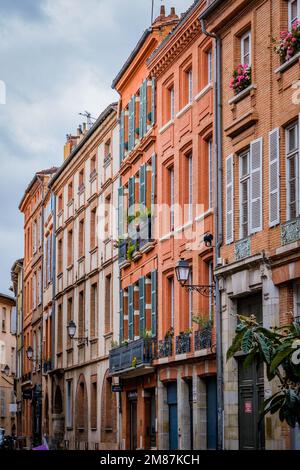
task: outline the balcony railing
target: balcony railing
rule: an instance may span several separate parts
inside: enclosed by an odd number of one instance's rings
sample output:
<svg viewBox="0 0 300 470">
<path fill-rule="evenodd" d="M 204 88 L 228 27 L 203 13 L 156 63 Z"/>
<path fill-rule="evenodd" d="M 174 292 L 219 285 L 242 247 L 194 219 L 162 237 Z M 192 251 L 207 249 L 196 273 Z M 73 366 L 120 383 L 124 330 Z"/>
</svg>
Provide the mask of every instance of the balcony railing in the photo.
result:
<svg viewBox="0 0 300 470">
<path fill-rule="evenodd" d="M 286 245 L 293 242 L 298 241 L 300 238 L 300 217 L 297 218 L 289 221 L 284 224 L 281 225 L 281 241 L 282 245 Z"/>
<path fill-rule="evenodd" d="M 118 248 L 119 248 L 119 264 L 121 264 L 127 260 L 127 255 L 128 241 L 126 240 L 122 240 L 124 241 L 121 241 Z"/>
<path fill-rule="evenodd" d="M 188 333 L 180 333 L 176 338 L 176 354 L 180 354 L 189 353 L 191 350 L 191 335 Z"/>
<path fill-rule="evenodd" d="M 173 352 L 173 339 L 172 337 L 169 337 L 162 340 L 161 339 L 158 343 L 158 358 L 163 358 L 167 357 L 172 356 Z"/>
<path fill-rule="evenodd" d="M 194 336 L 194 347 L 195 351 L 199 351 L 199 350 L 211 348 L 212 344 L 212 332 L 211 328 L 205 328 L 205 329 L 197 331 L 195 331 Z"/>
<path fill-rule="evenodd" d="M 140 225 L 140 249 L 141 249 L 149 242 L 153 241 L 151 237 L 152 235 L 152 229 L 151 216 L 149 215 L 146 219 L 142 220 L 141 224 Z"/>
<path fill-rule="evenodd" d="M 154 358 L 155 342 L 154 338 L 140 338 L 140 339 L 130 342 L 127 344 L 111 350 L 109 354 L 109 370 L 110 374 L 115 374 L 115 375 L 126 372 L 132 372 L 137 369 L 140 369 L 146 366 L 150 366 Z"/>
</svg>

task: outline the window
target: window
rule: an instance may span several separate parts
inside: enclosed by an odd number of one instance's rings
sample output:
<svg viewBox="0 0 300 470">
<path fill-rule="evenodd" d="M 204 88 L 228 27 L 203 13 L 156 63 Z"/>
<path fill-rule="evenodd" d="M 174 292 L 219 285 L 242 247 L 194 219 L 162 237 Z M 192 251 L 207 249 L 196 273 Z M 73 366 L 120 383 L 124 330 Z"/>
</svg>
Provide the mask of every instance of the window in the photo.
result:
<svg viewBox="0 0 300 470">
<path fill-rule="evenodd" d="M 41 328 L 38 328 L 37 333 L 37 369 L 39 370 L 41 366 L 41 350 L 42 346 L 41 341 L 42 340 L 41 335 Z"/>
<path fill-rule="evenodd" d="M 299 124 L 295 123 L 288 127 L 286 131 L 286 147 L 287 169 L 287 220 L 292 219 L 296 217 L 299 213 L 299 144 L 298 129 L 298 125 Z"/>
<path fill-rule="evenodd" d="M 36 332 L 34 332 L 33 335 L 33 358 L 32 356 L 33 364 L 33 370 L 35 371 L 37 367 L 37 343 Z"/>
<path fill-rule="evenodd" d="M 104 157 L 105 159 L 110 157 L 111 151 L 111 141 L 110 139 L 105 142 L 104 153 Z"/>
<path fill-rule="evenodd" d="M 104 229 L 105 239 L 108 239 L 111 235 L 111 197 L 109 194 L 109 196 L 105 198 L 105 222 Z"/>
<path fill-rule="evenodd" d="M 189 319 L 189 328 L 192 328 L 193 324 L 193 318 L 192 320 L 193 314 L 193 294 L 192 290 L 189 290 L 188 293 L 188 307 L 189 313 L 188 311 Z M 191 285 L 193 284 L 193 275 L 191 270 L 188 280 L 188 284 Z"/>
<path fill-rule="evenodd" d="M 42 300 L 42 273 L 41 268 L 38 269 L 37 284 L 37 301 L 38 305 L 40 305 Z"/>
<path fill-rule="evenodd" d="M 81 339 L 82 338 L 85 336 L 85 312 L 84 297 L 84 293 L 82 290 L 79 294 L 79 299 L 78 318 L 78 335 Z"/>
<path fill-rule="evenodd" d="M 6 309 L 4 306 L 2 309 L 2 332 L 6 333 L 6 326 L 7 316 Z"/>
<path fill-rule="evenodd" d="M 111 284 L 112 284 L 111 280 L 111 276 L 109 275 L 110 276 L 106 276 L 105 281 L 105 333 L 107 333 L 111 332 L 111 299 L 112 295 L 111 290 Z"/>
<path fill-rule="evenodd" d="M 85 231 L 84 219 L 81 219 L 79 223 L 79 247 L 78 254 L 79 252 L 79 257 L 80 259 L 83 255 L 84 256 L 85 251 L 84 248 L 84 229 Z"/>
<path fill-rule="evenodd" d="M 58 213 L 60 213 L 63 209 L 63 196 L 61 193 L 58 197 Z"/>
<path fill-rule="evenodd" d="M 6 418 L 6 405 L 5 388 L 4 390 L 1 386 L 0 391 L 0 417 L 2 418 Z"/>
<path fill-rule="evenodd" d="M 33 276 L 32 283 L 32 295 L 33 309 L 37 308 L 36 307 L 37 297 L 37 279 L 36 272 Z"/>
<path fill-rule="evenodd" d="M 212 79 L 212 50 L 210 49 L 207 53 L 207 83 L 210 84 L 211 84 L 213 80 Z"/>
<path fill-rule="evenodd" d="M 213 145 L 212 140 L 211 138 L 208 142 L 208 192 L 208 208 L 212 210 L 213 204 Z"/>
<path fill-rule="evenodd" d="M 73 183 L 71 180 L 68 185 L 68 202 L 71 202 L 73 199 Z"/>
<path fill-rule="evenodd" d="M 96 430 L 97 428 L 97 376 L 92 376 L 91 379 L 91 397 L 90 416 L 90 425 L 92 430 Z"/>
<path fill-rule="evenodd" d="M 239 158 L 240 170 L 240 237 L 243 238 L 247 237 L 249 234 L 249 198 L 250 176 L 250 171 L 249 167 L 250 153 L 248 149 L 247 151 L 241 154 Z"/>
<path fill-rule="evenodd" d="M 174 168 L 172 167 L 168 169 L 169 173 L 169 195 L 170 215 L 170 231 L 173 231 L 174 229 Z"/>
<path fill-rule="evenodd" d="M 183 72 L 183 89 L 182 91 L 183 93 L 181 106 L 183 107 L 190 103 L 192 103 L 193 99 L 193 71 L 191 65 L 188 69 L 187 67 Z"/>
<path fill-rule="evenodd" d="M 62 273 L 63 261 L 63 254 L 62 252 L 63 248 L 63 244 L 62 239 L 61 237 L 58 241 L 58 274 Z"/>
<path fill-rule="evenodd" d="M 188 213 L 189 221 L 192 220 L 193 216 L 193 163 L 192 154 L 187 155 L 188 171 L 188 179 L 187 177 L 188 183 Z"/>
<path fill-rule="evenodd" d="M 90 335 L 92 338 L 98 335 L 96 333 L 97 331 L 97 306 L 98 302 L 97 301 L 97 291 L 98 293 L 97 283 L 94 283 L 96 284 L 91 285 L 90 298 Z"/>
<path fill-rule="evenodd" d="M 290 30 L 296 22 L 300 19 L 300 0 L 289 0 L 288 5 L 288 24 Z"/>
<path fill-rule="evenodd" d="M 33 223 L 32 238 L 33 253 L 34 255 L 37 251 L 37 240 L 38 236 L 37 229 L 37 223 L 36 219 Z"/>
<path fill-rule="evenodd" d="M 175 311 L 174 307 L 175 307 L 174 287 L 174 277 L 170 277 L 169 279 L 168 277 L 168 285 L 169 289 L 168 296 L 170 304 L 169 305 L 170 325 L 170 327 L 174 328 L 174 319 Z"/>
<path fill-rule="evenodd" d="M 58 306 L 57 317 L 57 353 L 61 353 L 62 352 L 63 342 L 63 313 L 62 304 L 59 304 Z"/>
<path fill-rule="evenodd" d="M 168 92 L 169 98 L 169 120 L 173 120 L 175 116 L 175 96 L 174 87 L 173 85 L 169 88 Z"/>
<path fill-rule="evenodd" d="M 92 211 L 91 209 L 90 225 L 90 249 L 91 249 L 95 248 L 96 244 L 96 208 L 95 207 Z"/>
<path fill-rule="evenodd" d="M 209 319 L 212 320 L 213 318 L 214 297 L 214 295 L 212 289 L 211 291 L 210 289 L 209 296 Z M 213 262 L 211 259 L 208 264 L 208 275 L 209 273 L 208 279 L 208 283 L 210 286 L 213 285 L 214 281 L 213 270 Z"/>
<path fill-rule="evenodd" d="M 90 178 L 91 178 L 95 176 L 97 172 L 96 171 L 96 156 L 93 156 L 90 161 Z"/>
<path fill-rule="evenodd" d="M 82 169 L 79 173 L 79 178 L 78 191 L 79 193 L 83 191 L 84 189 L 84 169 Z"/>
<path fill-rule="evenodd" d="M 294 317 L 297 323 L 300 323 L 300 284 L 297 282 L 295 282 L 294 287 Z"/>
<path fill-rule="evenodd" d="M 241 47 L 241 64 L 251 66 L 251 32 L 249 31 L 242 36 L 240 41 Z"/>
<path fill-rule="evenodd" d="M 72 380 L 67 380 L 66 383 L 66 427 L 68 428 L 72 428 L 73 424 L 72 402 Z"/>
<path fill-rule="evenodd" d="M 67 305 L 67 326 L 69 323 L 73 318 L 73 299 L 71 296 L 68 300 Z M 67 337 L 67 348 L 71 348 L 72 342 L 71 343 L 71 339 L 68 334 Z"/>
<path fill-rule="evenodd" d="M 73 262 L 73 230 L 69 230 L 68 233 L 68 252 L 67 256 L 68 258 L 67 262 L 68 266 L 71 266 Z"/>
</svg>

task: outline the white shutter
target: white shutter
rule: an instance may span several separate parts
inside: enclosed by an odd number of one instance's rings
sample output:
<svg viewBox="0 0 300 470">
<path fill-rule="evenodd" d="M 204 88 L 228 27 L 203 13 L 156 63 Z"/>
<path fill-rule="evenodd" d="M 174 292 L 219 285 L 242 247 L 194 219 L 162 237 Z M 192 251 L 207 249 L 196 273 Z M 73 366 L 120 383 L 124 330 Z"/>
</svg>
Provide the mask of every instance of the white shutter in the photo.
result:
<svg viewBox="0 0 300 470">
<path fill-rule="evenodd" d="M 269 223 L 270 227 L 277 225 L 280 221 L 280 217 L 279 213 L 280 207 L 280 200 L 279 196 L 280 188 L 279 174 L 280 170 L 279 149 L 279 129 L 277 128 L 272 130 L 269 134 Z"/>
<path fill-rule="evenodd" d="M 250 147 L 250 233 L 254 233 L 262 230 L 262 137 L 256 140 L 251 142 Z"/>
<path fill-rule="evenodd" d="M 232 243 L 234 238 L 233 235 L 234 223 L 233 190 L 234 177 L 233 172 L 233 155 L 231 155 L 226 158 L 226 196 L 225 194 L 226 200 L 226 244 Z"/>
</svg>

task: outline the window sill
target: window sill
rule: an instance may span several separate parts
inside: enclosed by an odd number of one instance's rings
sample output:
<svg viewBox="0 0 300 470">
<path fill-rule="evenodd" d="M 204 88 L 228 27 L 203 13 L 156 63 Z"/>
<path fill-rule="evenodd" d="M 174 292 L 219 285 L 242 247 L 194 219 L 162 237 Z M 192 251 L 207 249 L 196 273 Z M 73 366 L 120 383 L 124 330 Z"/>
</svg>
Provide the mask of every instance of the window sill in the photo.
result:
<svg viewBox="0 0 300 470">
<path fill-rule="evenodd" d="M 195 101 L 199 101 L 203 96 L 205 96 L 206 93 L 213 88 L 213 84 L 212 83 L 208 83 L 194 98 Z"/>
<path fill-rule="evenodd" d="M 191 102 L 187 104 L 176 114 L 176 118 L 179 118 L 187 112 L 192 106 L 192 102 Z"/>
<path fill-rule="evenodd" d="M 255 84 L 251 84 L 251 85 L 236 95 L 228 101 L 228 104 L 235 104 L 237 103 L 250 94 L 252 90 L 256 89 L 256 85 Z"/>
<path fill-rule="evenodd" d="M 96 344 L 98 341 L 98 337 L 94 337 L 89 340 L 90 344 Z"/>
<path fill-rule="evenodd" d="M 282 73 L 296 63 L 300 58 L 300 52 L 297 53 L 297 54 L 290 59 L 274 70 L 274 73 Z"/>
<path fill-rule="evenodd" d="M 163 133 L 170 127 L 174 124 L 174 119 L 172 119 L 166 123 L 159 131 L 159 134 L 162 134 Z"/>
</svg>

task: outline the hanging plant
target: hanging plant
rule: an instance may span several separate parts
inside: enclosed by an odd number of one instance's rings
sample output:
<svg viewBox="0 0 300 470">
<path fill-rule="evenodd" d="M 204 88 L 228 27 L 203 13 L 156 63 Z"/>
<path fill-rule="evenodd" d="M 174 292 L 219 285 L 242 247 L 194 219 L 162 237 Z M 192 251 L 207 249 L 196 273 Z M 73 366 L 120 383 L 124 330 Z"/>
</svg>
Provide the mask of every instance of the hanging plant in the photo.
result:
<svg viewBox="0 0 300 470">
<path fill-rule="evenodd" d="M 250 86 L 252 81 L 251 76 L 251 67 L 247 64 L 239 64 L 237 68 L 234 71 L 229 85 L 231 89 L 233 89 L 235 94 L 239 93 Z"/>
<path fill-rule="evenodd" d="M 273 41 L 275 44 L 274 49 L 277 54 L 281 57 L 282 63 L 290 59 L 300 51 L 300 22 L 298 19 L 293 25 L 291 31 L 281 31 L 279 40 L 273 39 Z"/>
</svg>

